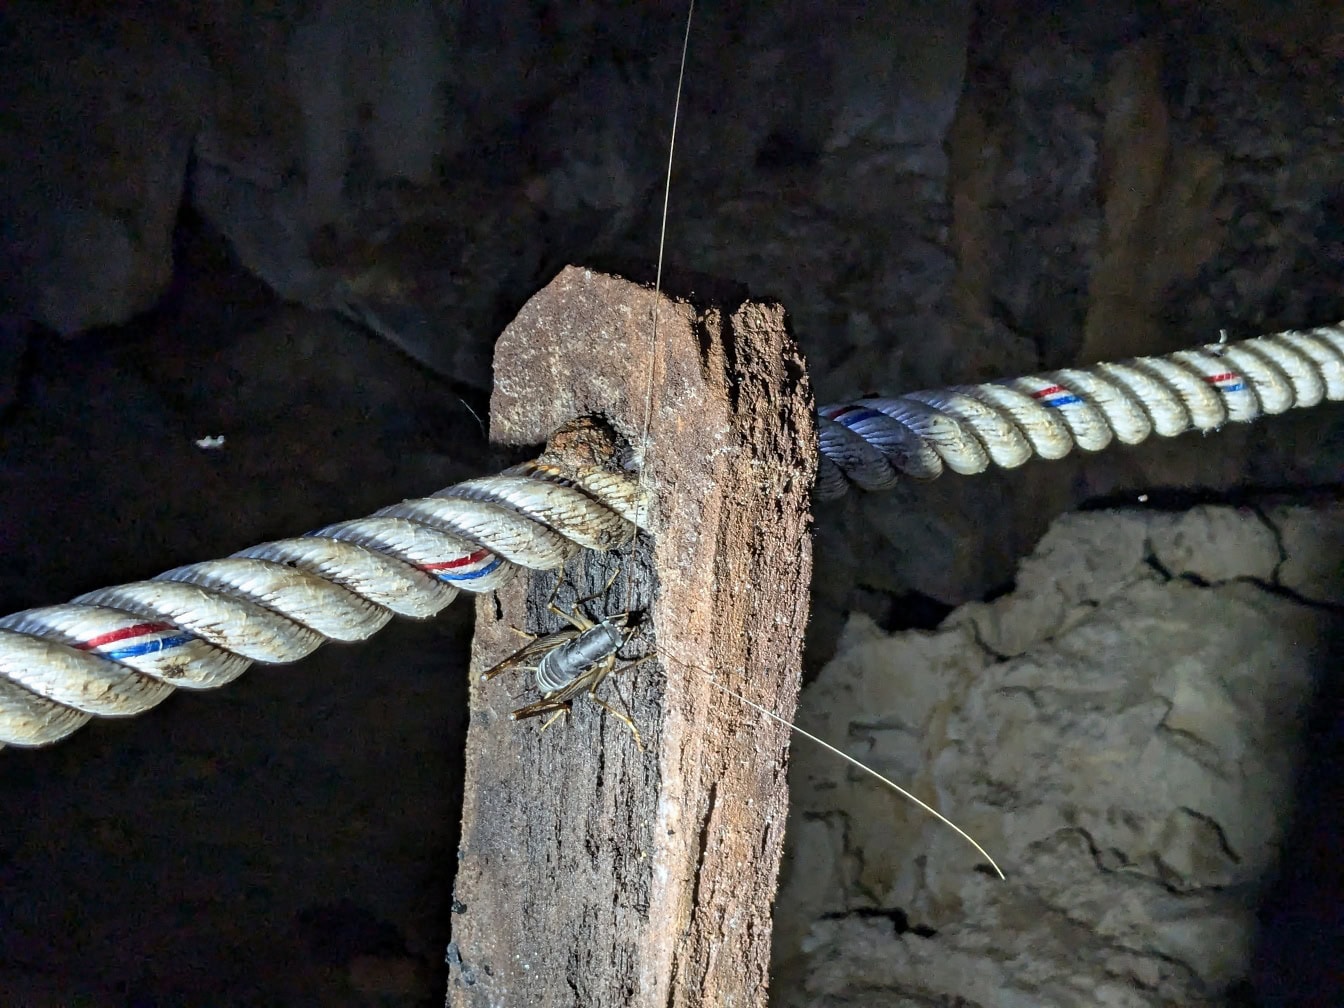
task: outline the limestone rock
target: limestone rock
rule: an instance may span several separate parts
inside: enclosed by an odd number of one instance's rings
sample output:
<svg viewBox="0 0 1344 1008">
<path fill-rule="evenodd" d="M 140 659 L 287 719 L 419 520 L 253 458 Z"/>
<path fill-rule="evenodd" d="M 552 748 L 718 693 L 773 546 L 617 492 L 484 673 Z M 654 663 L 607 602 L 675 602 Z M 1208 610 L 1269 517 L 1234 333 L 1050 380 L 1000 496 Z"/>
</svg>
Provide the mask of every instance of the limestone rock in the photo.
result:
<svg viewBox="0 0 1344 1008">
<path fill-rule="evenodd" d="M 1005 883 L 979 867 L 982 859 L 947 828 L 820 750 L 798 746 L 793 761 L 792 851 L 781 894 L 776 949 L 778 1006 L 962 1002 L 980 1005 L 1216 1005 L 1250 973 L 1257 894 L 1272 876 L 1288 825 L 1305 720 L 1316 688 L 1335 670 L 1330 649 L 1344 625 L 1336 613 L 1286 596 L 1273 581 L 1276 570 L 1337 603 L 1339 551 L 1319 546 L 1341 536 L 1338 509 L 1297 507 L 1269 511 L 1270 523 L 1239 508 L 1202 508 L 1180 515 L 1138 512 L 1075 514 L 1058 521 L 1022 569 L 1017 591 L 990 606 L 967 606 L 933 632 L 883 633 L 865 617 L 853 617 L 835 657 L 802 697 L 800 722 L 934 804 L 986 847 L 1009 875 Z M 1279 527 L 1287 555 L 1280 568 L 1270 522 Z M 1145 563 L 1150 548 L 1171 573 Z"/>
</svg>

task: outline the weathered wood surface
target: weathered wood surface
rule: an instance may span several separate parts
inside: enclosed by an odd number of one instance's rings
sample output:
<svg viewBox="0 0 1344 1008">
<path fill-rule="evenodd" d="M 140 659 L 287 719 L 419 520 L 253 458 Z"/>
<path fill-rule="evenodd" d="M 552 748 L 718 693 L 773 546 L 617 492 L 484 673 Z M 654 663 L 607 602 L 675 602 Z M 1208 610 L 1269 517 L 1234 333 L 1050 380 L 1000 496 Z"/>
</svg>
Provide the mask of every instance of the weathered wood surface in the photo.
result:
<svg viewBox="0 0 1344 1008">
<path fill-rule="evenodd" d="M 601 417 L 624 437 L 638 443 L 652 374 L 654 395 L 646 459 L 655 498 L 648 537 L 618 556 L 585 555 L 570 564 L 560 606 L 601 587 L 616 564 L 621 571 L 607 596 L 586 604 L 589 616 L 636 609 L 645 628 L 634 650 L 657 648 L 658 659 L 606 682 L 599 695 L 630 709 L 647 745 L 641 754 L 623 723 L 585 700 L 544 733 L 538 721 L 511 722 L 508 711 L 536 697 L 530 675 L 511 673 L 484 685 L 473 682 L 460 867 L 455 892 L 448 1003 L 459 1008 L 494 1006 L 764 1006 L 766 998 L 771 909 L 786 818 L 786 730 L 721 692 L 710 677 L 788 719 L 795 712 L 810 575 L 809 494 L 816 458 L 813 406 L 802 363 L 778 306 L 740 301 L 698 308 L 663 296 L 657 347 L 649 334 L 653 291 L 612 276 L 570 267 L 527 304 L 497 343 L 491 421 L 494 441 L 536 445 L 575 416 Z M 473 677 L 520 646 L 510 625 L 536 631 L 560 626 L 542 608 L 556 578 L 542 574 L 478 600 Z"/>
</svg>

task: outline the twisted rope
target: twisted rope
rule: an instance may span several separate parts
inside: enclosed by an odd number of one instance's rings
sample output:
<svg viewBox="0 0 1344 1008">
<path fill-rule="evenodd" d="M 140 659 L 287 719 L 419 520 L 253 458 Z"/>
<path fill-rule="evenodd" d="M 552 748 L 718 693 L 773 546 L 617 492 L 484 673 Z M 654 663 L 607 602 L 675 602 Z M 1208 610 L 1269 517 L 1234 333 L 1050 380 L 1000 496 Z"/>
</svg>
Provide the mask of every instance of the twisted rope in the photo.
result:
<svg viewBox="0 0 1344 1008">
<path fill-rule="evenodd" d="M 397 614 L 422 619 L 436 614 L 462 591 L 491 591 L 519 568 L 553 570 L 583 549 L 608 550 L 632 540 L 648 509 L 635 476 L 615 468 L 600 450 L 575 467 L 555 453 L 487 478 L 476 479 L 295 538 L 262 544 L 222 559 L 176 568 L 147 581 L 96 590 L 64 603 L 0 617 L 0 745 L 42 746 L 64 738 L 94 716 L 125 717 L 152 708 L 176 688 L 207 690 L 233 680 L 255 662 L 274 664 L 298 661 L 327 640 L 358 641 L 370 636 Z M 912 393 L 898 398 L 869 398 L 819 409 L 821 460 L 816 491 L 821 498 L 841 496 L 850 483 L 868 490 L 889 488 L 903 476 L 931 480 L 945 469 L 976 474 L 992 464 L 1011 469 L 1033 457 L 1060 458 L 1076 447 L 1096 452 L 1114 440 L 1134 445 L 1153 435 L 1168 437 L 1344 398 L 1344 323 L 1307 332 L 1291 332 L 1083 369 L 1065 369 L 1003 382 Z"/>
<path fill-rule="evenodd" d="M 555 569 L 582 549 L 608 550 L 634 539 L 640 491 L 633 478 L 597 465 L 571 470 L 534 460 L 489 478 L 477 479 L 383 509 L 366 518 L 334 524 L 300 537 L 262 544 L 222 559 L 175 568 L 150 580 L 93 591 L 64 604 L 33 609 L 0 619 L 0 745 L 42 746 L 63 738 L 95 716 L 124 717 L 147 711 L 176 689 L 210 689 L 234 680 L 254 662 L 273 664 L 297 661 L 328 640 L 359 641 L 381 629 L 394 614 L 424 619 L 437 613 L 463 591 L 482 592 L 494 589 L 518 568 Z"/>
<path fill-rule="evenodd" d="M 904 477 L 928 481 L 947 469 L 963 474 L 982 473 L 990 464 L 1013 469 L 1035 456 L 1058 460 L 1076 447 L 1094 453 L 1116 440 L 1133 446 L 1152 436 L 1171 437 L 1189 430 L 1208 432 L 1230 422 L 1245 422 L 1327 400 L 1344 401 L 1344 322 L 1306 332 L 1288 331 L 1232 343 L 1218 343 L 1166 355 L 1055 371 L 999 382 L 916 392 L 896 398 L 869 398 L 819 408 L 820 461 L 816 493 L 824 500 L 842 496 L 851 484 L 866 490 L 888 489 Z"/>
</svg>

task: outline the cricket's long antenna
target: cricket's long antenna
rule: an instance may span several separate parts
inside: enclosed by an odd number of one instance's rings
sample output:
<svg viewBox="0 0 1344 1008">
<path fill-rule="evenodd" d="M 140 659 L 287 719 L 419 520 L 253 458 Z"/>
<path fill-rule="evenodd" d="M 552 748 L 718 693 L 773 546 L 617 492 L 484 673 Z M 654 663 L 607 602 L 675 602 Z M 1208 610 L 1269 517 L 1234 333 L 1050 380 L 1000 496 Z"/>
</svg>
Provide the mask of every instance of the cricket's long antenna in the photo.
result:
<svg viewBox="0 0 1344 1008">
<path fill-rule="evenodd" d="M 637 508 L 642 509 L 648 493 L 647 483 L 649 464 L 647 451 L 655 386 L 656 382 L 659 306 L 670 200 L 670 189 L 680 108 L 694 9 L 694 0 L 689 0 L 676 89 L 669 142 L 655 278 L 655 285 L 652 314 L 652 330 L 649 357 L 649 369 L 640 442 L 639 477 L 640 494 Z"/>
<path fill-rule="evenodd" d="M 636 524 L 642 526 L 642 510 L 648 497 L 648 474 L 650 463 L 647 453 L 656 380 L 659 310 L 670 201 L 670 191 L 681 102 L 695 3 L 689 0 L 675 96 L 668 150 L 655 278 L 647 386 L 639 445 L 641 456 L 638 460 L 640 493 L 636 507 L 637 519 Z M 888 778 L 827 742 L 723 685 L 707 670 L 701 669 L 716 687 L 770 719 L 821 746 L 877 779 L 952 829 L 974 847 L 988 862 L 1001 879 L 1006 877 L 1000 867 L 982 846 L 948 818 Z"/>
<path fill-rule="evenodd" d="M 949 827 L 974 847 L 988 862 L 1001 879 L 1007 878 L 989 853 L 973 838 L 944 815 L 887 777 L 817 736 L 783 718 L 761 705 L 719 683 L 712 673 L 707 677 L 719 689 L 772 720 L 820 746 L 874 777 Z"/>
</svg>

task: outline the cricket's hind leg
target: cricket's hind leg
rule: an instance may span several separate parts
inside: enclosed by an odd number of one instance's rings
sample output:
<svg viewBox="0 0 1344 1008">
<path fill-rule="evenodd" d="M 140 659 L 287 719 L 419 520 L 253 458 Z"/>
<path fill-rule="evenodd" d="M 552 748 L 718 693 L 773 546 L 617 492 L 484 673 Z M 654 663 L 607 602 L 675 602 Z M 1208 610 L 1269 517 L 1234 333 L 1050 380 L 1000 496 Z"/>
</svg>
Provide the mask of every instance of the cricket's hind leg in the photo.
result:
<svg viewBox="0 0 1344 1008">
<path fill-rule="evenodd" d="M 588 686 L 587 693 L 591 700 L 627 726 L 640 752 L 645 750 L 641 735 L 629 711 L 617 708 L 614 704 L 604 700 L 595 693 L 597 688 L 612 672 L 625 673 L 653 659 L 656 655 L 649 655 L 626 664 L 619 669 L 615 668 L 615 657 L 613 654 L 608 663 L 609 667 L 603 669 L 600 675 L 595 677 L 593 682 Z"/>
</svg>

